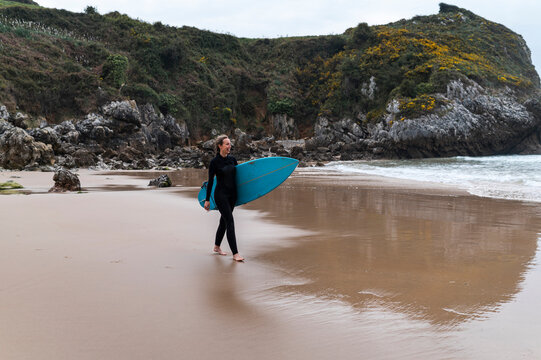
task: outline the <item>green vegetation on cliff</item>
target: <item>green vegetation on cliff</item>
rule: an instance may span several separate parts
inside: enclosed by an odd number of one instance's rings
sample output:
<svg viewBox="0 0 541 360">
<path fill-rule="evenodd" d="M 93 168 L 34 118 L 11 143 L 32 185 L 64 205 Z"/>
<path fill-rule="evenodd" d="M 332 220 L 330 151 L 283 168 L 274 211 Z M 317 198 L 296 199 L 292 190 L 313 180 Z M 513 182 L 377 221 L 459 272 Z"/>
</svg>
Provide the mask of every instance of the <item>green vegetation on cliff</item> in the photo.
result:
<svg viewBox="0 0 541 360">
<path fill-rule="evenodd" d="M 539 87 L 539 78 L 531 63 L 529 51 L 523 39 L 508 29 L 457 7 L 441 4 L 439 14 L 399 21 L 388 25 L 371 27 L 362 23 L 340 35 L 270 39 L 245 39 L 188 27 L 176 28 L 157 23 L 151 24 L 130 18 L 117 12 L 101 15 L 89 6 L 83 14 L 39 7 L 31 1 L 0 1 L 0 102 L 12 109 L 16 107 L 33 115 L 43 115 L 53 122 L 94 111 L 100 105 L 112 100 L 130 98 L 140 103 L 151 103 L 163 112 L 185 120 L 195 138 L 202 136 L 212 128 L 226 129 L 236 126 L 253 131 L 264 131 L 270 114 L 286 114 L 295 118 L 301 130 L 308 129 L 319 114 L 335 117 L 366 115 L 369 121 L 376 121 L 390 99 L 398 99 L 404 117 L 432 111 L 436 105 L 433 93 L 444 91 L 450 79 L 469 78 L 487 87 L 497 88 L 507 86 L 521 93 Z"/>
</svg>

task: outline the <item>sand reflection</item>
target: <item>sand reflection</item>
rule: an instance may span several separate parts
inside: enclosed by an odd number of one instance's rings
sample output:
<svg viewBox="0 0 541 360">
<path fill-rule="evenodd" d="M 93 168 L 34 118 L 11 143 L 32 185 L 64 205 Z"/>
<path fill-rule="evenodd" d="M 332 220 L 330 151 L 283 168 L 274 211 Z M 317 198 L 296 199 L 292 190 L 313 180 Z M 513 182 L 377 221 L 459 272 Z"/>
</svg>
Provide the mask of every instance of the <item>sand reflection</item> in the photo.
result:
<svg viewBox="0 0 541 360">
<path fill-rule="evenodd" d="M 326 176 L 313 176 L 301 170 L 270 194 L 242 207 L 263 211 L 269 220 L 318 233 L 297 239 L 288 247 L 279 246 L 259 255 L 259 259 L 287 270 L 291 275 L 306 279 L 306 283 L 280 286 L 277 290 L 287 293 L 341 299 L 361 312 L 376 307 L 395 311 L 442 326 L 453 325 L 488 315 L 513 298 L 521 290 L 521 283 L 535 255 L 541 226 L 541 211 L 539 206 L 519 202 L 481 198 L 447 190 L 415 187 L 387 181 L 384 185 L 366 177 Z M 234 276 L 213 278 L 209 286 L 209 299 L 231 306 L 231 311 L 250 311 L 235 292 Z M 206 170 L 187 169 L 168 173 L 174 184 L 190 188 L 193 193 L 206 177 Z M 233 266 L 229 269 L 218 269 L 226 274 L 235 271 Z M 152 177 L 153 173 L 146 172 L 143 176 Z M 226 266 L 218 261 L 216 266 Z"/>
<path fill-rule="evenodd" d="M 483 316 L 511 299 L 519 291 L 521 281 L 536 252 L 538 234 L 541 230 L 541 221 L 536 207 L 517 202 L 486 199 L 469 196 L 444 196 L 417 191 L 371 187 L 362 187 L 353 183 L 342 184 L 338 182 L 297 177 L 291 179 L 270 195 L 250 204 L 250 208 L 265 209 L 274 220 L 306 229 L 315 230 L 320 233 L 285 249 L 279 249 L 261 256 L 262 260 L 276 263 L 309 280 L 307 284 L 284 286 L 280 290 L 329 297 L 338 297 L 361 311 L 375 304 L 441 325 L 448 325 Z"/>
<path fill-rule="evenodd" d="M 228 255 L 226 259 L 218 255 L 212 255 L 214 261 L 207 263 L 205 270 L 204 268 L 206 281 L 202 284 L 204 286 L 206 294 L 204 298 L 214 310 L 219 312 L 224 316 L 236 317 L 251 314 L 254 310 L 239 294 L 242 292 L 238 282 L 238 275 L 235 273 L 239 265 L 230 260 Z"/>
</svg>

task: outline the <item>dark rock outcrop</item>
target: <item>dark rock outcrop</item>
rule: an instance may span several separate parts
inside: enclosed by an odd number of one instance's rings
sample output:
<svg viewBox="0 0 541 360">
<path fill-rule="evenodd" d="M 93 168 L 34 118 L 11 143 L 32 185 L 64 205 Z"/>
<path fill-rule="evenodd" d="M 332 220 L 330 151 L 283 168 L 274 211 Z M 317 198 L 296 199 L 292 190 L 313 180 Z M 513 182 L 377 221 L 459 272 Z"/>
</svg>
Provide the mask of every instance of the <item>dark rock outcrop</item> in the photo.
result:
<svg viewBox="0 0 541 360">
<path fill-rule="evenodd" d="M 15 115 L 10 118 L 10 121 L 17 127 L 27 130 L 28 128 L 27 122 L 29 121 L 29 116 L 18 111 Z"/>
<path fill-rule="evenodd" d="M 247 134 L 239 129 L 236 129 L 234 133 L 235 137 L 234 142 L 234 149 L 235 153 L 242 157 L 249 157 L 250 155 L 255 149 L 251 146 L 252 140 L 251 136 Z"/>
<path fill-rule="evenodd" d="M 142 160 L 145 158 L 145 154 L 142 152 L 132 147 L 128 146 L 120 150 L 118 158 L 122 161 L 126 163 L 132 163 L 137 161 Z"/>
<path fill-rule="evenodd" d="M 74 162 L 75 167 L 81 167 L 85 168 L 90 167 L 96 165 L 97 160 L 97 156 L 87 149 L 83 148 L 79 148 L 71 156 Z"/>
<path fill-rule="evenodd" d="M 473 82 L 464 85 L 461 81 L 453 81 L 448 86 L 446 95 L 438 95 L 440 102 L 447 104 L 433 114 L 413 119 L 398 120 L 390 114 L 387 123 L 394 122 L 381 132 L 373 139 L 384 148 L 384 155 L 398 157 L 443 157 L 463 155 L 476 156 L 503 154 L 509 153 L 538 127 L 541 122 L 541 118 L 535 116 L 511 94 L 492 94 Z M 383 131 L 387 131 L 386 135 L 382 135 Z"/>
<path fill-rule="evenodd" d="M 3 147 L 0 166 L 12 169 L 19 169 L 52 163 L 53 156 L 56 156 L 57 165 L 68 168 L 79 167 L 98 167 L 121 169 L 150 168 L 154 166 L 183 166 L 198 167 L 202 166 L 200 160 L 202 153 L 197 149 L 187 147 L 189 140 L 189 133 L 186 123 L 156 112 L 151 105 L 145 105 L 139 108 L 133 100 L 108 103 L 102 107 L 100 113 L 91 113 L 81 119 L 69 120 L 50 127 L 45 120 L 42 125 L 26 132 L 7 121 L 12 118 L 4 105 L 0 107 L 0 133 L 2 137 L 0 143 Z M 171 152 L 177 148 L 181 150 Z"/>
<path fill-rule="evenodd" d="M 539 121 L 537 128 L 512 150 L 513 153 L 524 154 L 541 154 L 541 121 Z M 537 119 L 541 119 L 541 99 L 528 99 L 524 104 L 527 110 Z"/>
<path fill-rule="evenodd" d="M 184 146 L 188 144 L 189 132 L 185 122 L 176 120 L 176 119 L 169 115 L 164 117 L 162 114 L 157 114 L 152 106 L 148 104 L 141 107 L 142 127 L 142 132 L 145 136 L 148 150 L 157 153 L 176 146 Z"/>
<path fill-rule="evenodd" d="M 171 179 L 170 179 L 168 175 L 164 174 L 162 175 L 161 175 L 157 178 L 149 182 L 148 186 L 163 187 L 171 187 L 172 185 Z"/>
<path fill-rule="evenodd" d="M 135 101 L 124 101 L 112 102 L 102 107 L 102 113 L 106 116 L 111 118 L 113 122 L 119 129 L 123 129 L 127 127 L 126 124 L 129 124 L 137 128 L 141 126 L 141 115 Z"/>
<path fill-rule="evenodd" d="M 366 158 L 408 158 L 466 156 L 479 156 L 516 153 L 539 153 L 541 146 L 541 110 L 539 104 L 540 96 L 535 94 L 528 100 L 522 103 L 517 95 L 508 89 L 497 93 L 485 89 L 474 82 L 451 81 L 445 94 L 435 94 L 436 101 L 442 105 L 432 113 L 414 118 L 401 117 L 398 100 L 391 101 L 388 105 L 384 121 L 377 123 L 368 123 L 362 114 L 357 120 L 348 119 L 332 120 L 322 117 L 318 118 L 314 127 L 314 136 L 306 141 L 305 149 L 313 160 L 350 160 Z"/>
<path fill-rule="evenodd" d="M 297 139 L 299 135 L 299 132 L 294 119 L 290 117 L 286 114 L 278 114 L 270 116 L 270 121 L 272 125 L 272 134 L 275 138 L 283 140 L 293 139 Z"/>
<path fill-rule="evenodd" d="M 76 191 L 81 191 L 81 186 L 80 181 L 77 174 L 64 169 L 60 169 L 55 172 L 53 178 L 55 183 L 53 187 L 48 192 L 55 192 Z"/>
<path fill-rule="evenodd" d="M 54 154 L 51 145 L 38 142 L 23 129 L 16 127 L 2 126 L 5 130 L 0 136 L 0 167 L 11 169 L 22 169 L 26 167 L 33 167 L 41 165 L 52 165 L 54 162 Z"/>
<path fill-rule="evenodd" d="M 61 142 L 60 138 L 54 128 L 48 127 L 41 128 L 37 128 L 29 130 L 28 133 L 31 136 L 37 141 L 47 144 L 51 145 L 52 149 L 56 153 L 60 150 L 61 146 Z"/>
<path fill-rule="evenodd" d="M 60 124 L 53 127 L 56 133 L 60 138 L 61 142 L 66 143 L 73 144 L 77 144 L 79 141 L 80 133 L 76 128 L 72 121 L 65 121 Z"/>
<path fill-rule="evenodd" d="M 9 122 L 2 119 L 0 119 L 0 136 L 6 131 L 13 128 L 14 126 L 10 123 Z"/>
<path fill-rule="evenodd" d="M 0 121 L 5 120 L 3 121 L 8 121 L 10 116 L 10 115 L 5 105 L 0 105 Z"/>
</svg>

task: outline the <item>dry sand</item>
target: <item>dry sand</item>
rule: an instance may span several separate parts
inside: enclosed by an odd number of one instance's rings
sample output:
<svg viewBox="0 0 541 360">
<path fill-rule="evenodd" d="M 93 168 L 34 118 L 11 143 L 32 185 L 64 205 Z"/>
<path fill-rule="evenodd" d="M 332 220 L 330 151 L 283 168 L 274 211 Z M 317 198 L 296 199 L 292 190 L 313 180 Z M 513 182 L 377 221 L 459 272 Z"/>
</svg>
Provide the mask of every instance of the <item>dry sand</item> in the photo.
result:
<svg viewBox="0 0 541 360">
<path fill-rule="evenodd" d="M 158 175 L 152 172 L 103 174 L 80 172 L 83 194 L 46 194 L 52 184 L 52 173 L 0 172 L 0 183 L 12 178 L 35 194 L 0 196 L 0 359 L 277 359 L 422 359 L 490 359 L 541 358 L 538 336 L 541 332 L 541 273 L 538 248 L 541 230 L 541 205 L 480 198 L 437 186 L 362 176 L 321 176 L 302 169 L 271 194 L 234 211 L 240 251 L 248 260 L 240 264 L 210 253 L 219 214 L 205 212 L 194 199 L 205 171 L 186 170 L 169 174 L 178 186 L 168 189 L 147 189 L 148 180 Z"/>
</svg>

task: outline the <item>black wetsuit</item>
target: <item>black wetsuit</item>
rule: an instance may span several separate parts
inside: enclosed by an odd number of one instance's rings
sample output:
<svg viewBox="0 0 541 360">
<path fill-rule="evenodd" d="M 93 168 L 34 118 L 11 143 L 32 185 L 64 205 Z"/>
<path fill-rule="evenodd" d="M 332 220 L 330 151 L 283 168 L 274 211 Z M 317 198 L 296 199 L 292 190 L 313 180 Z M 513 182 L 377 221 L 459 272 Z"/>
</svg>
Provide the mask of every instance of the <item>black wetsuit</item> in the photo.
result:
<svg viewBox="0 0 541 360">
<path fill-rule="evenodd" d="M 215 245 L 220 246 L 224 235 L 227 231 L 227 239 L 231 250 L 233 254 L 238 253 L 235 234 L 234 221 L 232 213 L 237 199 L 236 176 L 236 169 L 237 161 L 233 156 L 227 155 L 225 158 L 218 154 L 211 161 L 209 167 L 209 178 L 207 188 L 206 201 L 209 201 L 213 185 L 214 177 L 216 174 L 217 183 L 214 194 L 214 199 L 217 207 L 221 215 L 219 226 L 216 233 Z"/>
</svg>

